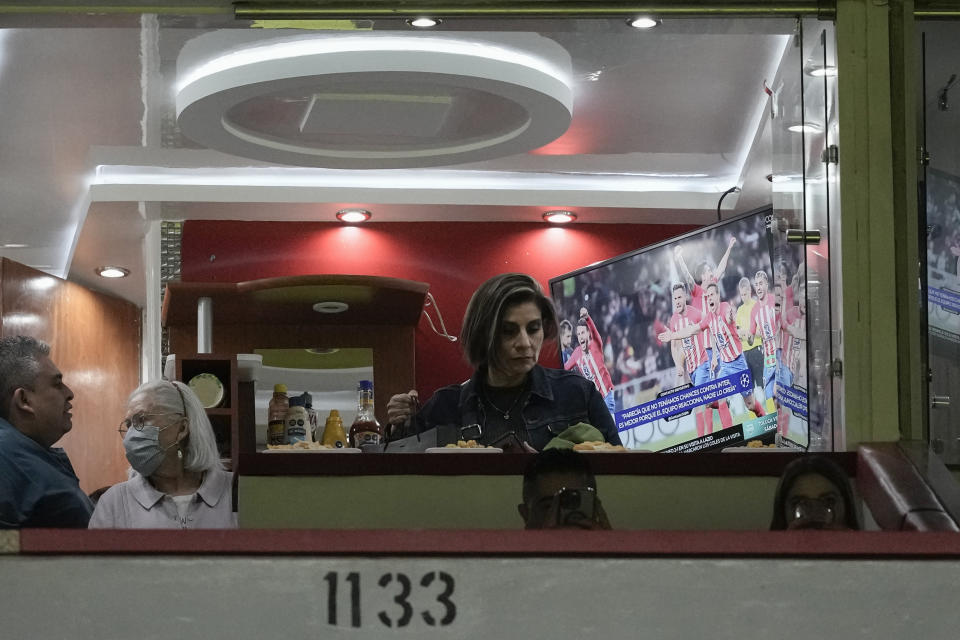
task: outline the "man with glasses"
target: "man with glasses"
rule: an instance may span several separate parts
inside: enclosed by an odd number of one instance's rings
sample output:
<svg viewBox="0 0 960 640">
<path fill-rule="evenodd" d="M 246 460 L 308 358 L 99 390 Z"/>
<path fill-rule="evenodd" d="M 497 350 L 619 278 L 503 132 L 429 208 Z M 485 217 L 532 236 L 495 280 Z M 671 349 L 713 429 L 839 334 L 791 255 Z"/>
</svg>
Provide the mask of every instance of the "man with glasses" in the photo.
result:
<svg viewBox="0 0 960 640">
<path fill-rule="evenodd" d="M 548 449 L 534 456 L 524 472 L 522 502 L 518 507 L 519 513 L 524 520 L 526 529 L 611 529 L 607 516 L 597 495 L 595 478 L 585 455 L 569 449 Z"/>
<path fill-rule="evenodd" d="M 0 528 L 39 527 L 86 527 L 93 510 L 93 504 L 81 489 L 75 472 L 65 452 L 52 446 L 72 428 L 71 404 L 74 394 L 63 381 L 63 376 L 49 357 L 50 348 L 47 344 L 29 337 L 17 336 L 0 339 Z"/>
</svg>

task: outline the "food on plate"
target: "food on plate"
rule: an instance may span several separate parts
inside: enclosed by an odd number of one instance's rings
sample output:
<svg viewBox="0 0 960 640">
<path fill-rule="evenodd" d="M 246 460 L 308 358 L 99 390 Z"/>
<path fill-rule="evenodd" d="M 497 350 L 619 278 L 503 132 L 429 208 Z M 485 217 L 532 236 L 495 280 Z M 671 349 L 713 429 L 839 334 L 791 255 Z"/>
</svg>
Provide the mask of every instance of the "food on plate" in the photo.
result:
<svg viewBox="0 0 960 640">
<path fill-rule="evenodd" d="M 572 448 L 577 451 L 596 451 L 619 452 L 625 452 L 629 450 L 622 445 L 615 445 L 602 441 L 586 441 L 586 442 L 575 444 Z"/>
<path fill-rule="evenodd" d="M 266 446 L 271 450 L 316 450 L 333 449 L 336 447 L 315 442 L 298 441 L 298 442 L 290 444 L 281 444 L 277 445 L 269 444 Z"/>
<path fill-rule="evenodd" d="M 759 440 L 753 440 L 748 442 L 746 446 L 749 448 L 776 448 L 776 444 L 772 443 L 765 445 Z"/>
<path fill-rule="evenodd" d="M 471 439 L 466 441 L 462 440 L 458 440 L 456 444 L 450 443 L 445 445 L 445 448 L 494 448 L 482 445 Z"/>
</svg>

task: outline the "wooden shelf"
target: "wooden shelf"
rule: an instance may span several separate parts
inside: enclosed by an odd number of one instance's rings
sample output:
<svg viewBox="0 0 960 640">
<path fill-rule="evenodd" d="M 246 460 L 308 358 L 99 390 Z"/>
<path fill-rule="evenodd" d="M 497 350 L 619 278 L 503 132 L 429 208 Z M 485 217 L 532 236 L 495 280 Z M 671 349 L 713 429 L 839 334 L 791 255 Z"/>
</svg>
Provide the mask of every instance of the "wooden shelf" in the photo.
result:
<svg viewBox="0 0 960 640">
<path fill-rule="evenodd" d="M 311 275 L 272 278 L 236 283 L 167 282 L 162 311 L 163 326 L 196 326 L 197 301 L 205 296 L 212 299 L 215 325 L 244 324 L 291 325 L 304 323 L 334 325 L 414 325 L 418 322 L 429 284 L 394 278 L 354 275 Z M 327 314 L 315 312 L 312 305 L 322 301 L 340 301 L 349 304 L 348 309 L 341 313 Z"/>
<path fill-rule="evenodd" d="M 238 369 L 235 355 L 215 354 L 177 354 L 175 372 L 175 378 L 186 383 L 194 376 L 203 373 L 214 374 L 224 386 L 224 398 L 221 407 L 205 409 L 213 428 L 221 455 L 230 461 L 229 468 L 235 469 L 239 450 L 236 438 L 238 415 Z"/>
<path fill-rule="evenodd" d="M 383 424 L 386 420 L 386 406 L 392 394 L 415 387 L 415 336 L 429 285 L 422 282 L 375 276 L 325 274 L 272 278 L 236 283 L 171 282 L 167 284 L 162 320 L 169 333 L 170 350 L 178 356 L 178 372 L 182 369 L 181 358 L 189 361 L 181 379 L 188 380 L 190 376 L 229 361 L 236 367 L 235 354 L 253 354 L 259 349 L 283 349 L 362 348 L 371 350 L 373 358 L 373 375 L 377 416 Z M 190 354 L 197 343 L 197 307 L 200 297 L 212 300 L 212 349 L 216 354 Z M 254 430 L 252 410 L 247 414 L 244 400 L 237 400 L 235 382 L 226 395 L 223 408 L 238 411 L 243 428 L 232 438 L 235 444 L 238 437 Z M 317 302 L 340 301 L 349 305 L 345 312 L 333 314 L 318 313 L 312 308 Z M 252 452 L 255 448 L 244 440 L 240 447 L 245 452 Z M 230 377 L 236 381 L 236 370 Z"/>
</svg>

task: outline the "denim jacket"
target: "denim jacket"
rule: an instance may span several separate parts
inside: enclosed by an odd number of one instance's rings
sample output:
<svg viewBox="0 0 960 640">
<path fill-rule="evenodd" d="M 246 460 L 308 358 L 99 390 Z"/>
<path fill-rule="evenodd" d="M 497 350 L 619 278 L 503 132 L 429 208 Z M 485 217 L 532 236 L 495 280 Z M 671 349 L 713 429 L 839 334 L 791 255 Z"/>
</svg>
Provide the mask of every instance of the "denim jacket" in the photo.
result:
<svg viewBox="0 0 960 640">
<path fill-rule="evenodd" d="M 592 382 L 575 373 L 536 365 L 530 372 L 530 389 L 521 410 L 527 433 L 526 441 L 537 450 L 542 450 L 549 441 L 568 427 L 580 422 L 585 422 L 597 428 L 610 444 L 621 444 L 618 432 L 603 399 Z M 437 446 L 456 442 L 461 436 L 461 428 L 476 424 L 484 426 L 486 422 L 484 407 L 480 400 L 479 389 L 486 371 L 480 368 L 468 381 L 438 389 L 408 426 L 396 428 L 390 439 L 410 436 L 417 432 L 437 428 Z M 482 444 L 489 444 L 482 435 L 478 441 Z"/>
</svg>

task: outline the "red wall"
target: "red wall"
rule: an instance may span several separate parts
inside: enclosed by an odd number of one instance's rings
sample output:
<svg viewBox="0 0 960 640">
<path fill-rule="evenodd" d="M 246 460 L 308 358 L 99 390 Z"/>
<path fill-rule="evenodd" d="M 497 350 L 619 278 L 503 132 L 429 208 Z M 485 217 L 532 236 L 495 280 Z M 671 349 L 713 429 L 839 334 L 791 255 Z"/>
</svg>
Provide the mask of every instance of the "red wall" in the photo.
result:
<svg viewBox="0 0 960 640">
<path fill-rule="evenodd" d="M 662 240 L 695 228 L 689 225 L 581 224 L 563 228 L 534 223 L 398 223 L 346 226 L 338 223 L 187 221 L 184 226 L 182 245 L 182 280 L 187 281 L 236 282 L 278 276 L 328 273 L 385 276 L 428 282 L 451 335 L 458 335 L 464 310 L 473 290 L 485 279 L 503 272 L 525 272 L 538 279 L 546 290 L 550 278 Z M 437 387 L 466 379 L 471 371 L 462 358 L 458 345 L 436 336 L 421 317 L 416 344 L 416 375 L 419 392 L 427 398 Z M 560 365 L 555 342 L 544 346 L 541 360 L 547 367 Z"/>
</svg>

